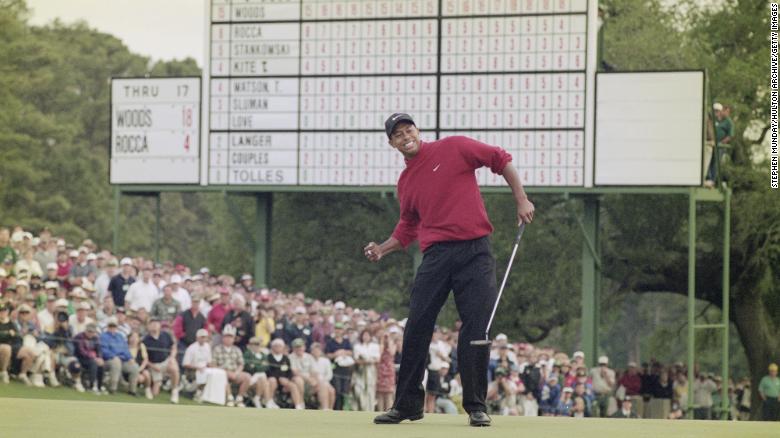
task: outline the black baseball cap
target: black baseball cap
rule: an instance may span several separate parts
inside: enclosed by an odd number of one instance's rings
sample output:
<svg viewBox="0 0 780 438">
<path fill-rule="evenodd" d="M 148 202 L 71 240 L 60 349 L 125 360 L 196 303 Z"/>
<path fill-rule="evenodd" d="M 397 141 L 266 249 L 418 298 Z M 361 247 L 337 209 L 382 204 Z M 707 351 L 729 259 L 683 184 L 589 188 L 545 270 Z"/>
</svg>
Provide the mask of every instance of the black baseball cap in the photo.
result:
<svg viewBox="0 0 780 438">
<path fill-rule="evenodd" d="M 388 138 L 390 138 L 392 133 L 397 125 L 402 122 L 407 122 L 412 124 L 416 126 L 415 122 L 409 114 L 403 113 L 393 113 L 385 122 L 385 128 Z"/>
</svg>

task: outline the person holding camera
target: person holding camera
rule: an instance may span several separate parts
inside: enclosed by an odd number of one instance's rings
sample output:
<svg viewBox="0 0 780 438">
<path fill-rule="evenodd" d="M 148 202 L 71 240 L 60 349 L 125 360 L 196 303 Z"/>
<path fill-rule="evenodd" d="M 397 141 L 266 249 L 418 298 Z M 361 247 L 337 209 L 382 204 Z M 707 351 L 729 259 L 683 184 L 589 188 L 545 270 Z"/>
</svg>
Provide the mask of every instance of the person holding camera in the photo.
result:
<svg viewBox="0 0 780 438">
<path fill-rule="evenodd" d="M 516 401 L 517 389 L 516 385 L 508 377 L 509 370 L 502 367 L 497 367 L 494 372 L 494 380 L 489 384 L 486 399 L 490 405 L 503 415 L 517 415 Z"/>
<path fill-rule="evenodd" d="M 14 321 L 9 318 L 10 310 L 10 306 L 5 303 L 0 303 L 0 382 L 5 384 L 9 383 L 9 370 L 13 359 L 16 355 L 21 347 L 21 338 L 19 335 L 19 329 Z"/>
<path fill-rule="evenodd" d="M 608 416 L 609 402 L 616 388 L 616 378 L 615 371 L 608 366 L 609 360 L 607 356 L 600 356 L 598 359 L 598 366 L 591 369 L 590 374 L 592 381 L 593 390 L 596 397 L 596 404 L 595 406 L 598 410 L 598 416 L 603 418 Z"/>
<path fill-rule="evenodd" d="M 56 306 L 54 312 L 54 328 L 52 332 L 44 335 L 44 341 L 49 347 L 52 357 L 52 363 L 57 367 L 63 368 L 68 371 L 62 373 L 67 375 L 73 382 L 73 388 L 78 392 L 86 392 L 81 380 L 81 366 L 78 360 L 75 356 L 75 349 L 72 340 L 73 336 L 73 332 L 69 324 L 69 316 L 66 310 L 67 306 L 67 301 L 64 307 L 60 306 Z M 55 305 L 63 303 L 55 303 Z"/>
</svg>

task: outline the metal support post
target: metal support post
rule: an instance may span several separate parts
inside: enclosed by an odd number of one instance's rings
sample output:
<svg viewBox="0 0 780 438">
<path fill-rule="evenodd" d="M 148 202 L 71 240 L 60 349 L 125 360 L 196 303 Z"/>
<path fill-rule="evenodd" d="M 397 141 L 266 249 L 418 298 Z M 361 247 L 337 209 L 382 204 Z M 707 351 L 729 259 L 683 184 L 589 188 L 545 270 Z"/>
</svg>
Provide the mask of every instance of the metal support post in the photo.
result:
<svg viewBox="0 0 780 438">
<path fill-rule="evenodd" d="M 160 263 L 160 231 L 161 209 L 161 193 L 157 193 L 155 200 L 156 204 L 155 223 L 155 238 L 154 247 L 155 259 L 155 263 Z"/>
<path fill-rule="evenodd" d="M 695 340 L 695 275 L 696 253 L 696 198 L 692 189 L 689 195 L 688 245 L 688 331 L 688 346 L 687 353 L 688 379 L 687 418 L 693 418 L 693 396 L 694 374 Z"/>
<path fill-rule="evenodd" d="M 600 317 L 600 278 L 599 211 L 599 199 L 595 197 L 585 197 L 584 202 L 584 216 L 582 226 L 583 235 L 582 258 L 582 345 L 587 367 L 595 366 L 599 346 L 598 332 Z"/>
<path fill-rule="evenodd" d="M 728 420 L 728 410 L 729 400 L 728 393 L 729 371 L 729 355 L 730 293 L 730 226 L 731 188 L 725 188 L 723 236 L 723 253 L 722 258 L 723 262 L 722 283 L 722 322 L 723 326 L 722 347 L 722 376 L 721 399 L 721 420 Z"/>
<path fill-rule="evenodd" d="M 268 286 L 270 279 L 271 245 L 272 209 L 272 193 L 257 193 L 256 198 L 255 235 L 254 276 L 256 286 Z"/>
<path fill-rule="evenodd" d="M 119 243 L 119 228 L 120 208 L 120 204 L 121 192 L 118 186 L 114 186 L 114 207 L 113 230 L 113 237 L 112 252 L 116 255 L 120 249 L 118 247 Z"/>
</svg>

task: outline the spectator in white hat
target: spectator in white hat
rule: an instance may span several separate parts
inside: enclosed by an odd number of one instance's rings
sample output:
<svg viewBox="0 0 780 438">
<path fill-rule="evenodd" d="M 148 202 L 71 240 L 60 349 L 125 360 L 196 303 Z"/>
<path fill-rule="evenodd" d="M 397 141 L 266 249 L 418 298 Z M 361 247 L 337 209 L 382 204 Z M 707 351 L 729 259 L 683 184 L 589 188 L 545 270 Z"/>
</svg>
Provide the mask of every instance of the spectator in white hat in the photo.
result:
<svg viewBox="0 0 780 438">
<path fill-rule="evenodd" d="M 37 320 L 43 334 L 50 334 L 54 332 L 55 328 L 55 316 L 54 314 L 56 310 L 56 296 L 52 294 L 47 296 L 45 307 L 37 313 Z"/>
<path fill-rule="evenodd" d="M 346 306 L 343 301 L 337 301 L 333 307 L 333 314 L 330 319 L 330 322 L 333 324 L 339 322 L 343 323 L 345 319 L 345 312 Z"/>
<path fill-rule="evenodd" d="M 57 263 L 55 262 L 51 262 L 46 265 L 46 269 L 45 280 L 48 281 L 58 281 L 57 274 Z"/>
<path fill-rule="evenodd" d="M 192 301 L 189 291 L 185 289 L 181 286 L 182 280 L 181 276 L 177 274 L 171 275 L 170 283 L 172 290 L 173 298 L 177 300 L 180 304 L 182 309 L 187 309 L 191 307 Z"/>
<path fill-rule="evenodd" d="M 225 405 L 226 399 L 226 387 L 228 384 L 227 375 L 224 369 L 212 367 L 213 360 L 208 331 L 204 329 L 199 329 L 196 334 L 196 341 L 188 346 L 184 354 L 183 365 L 185 369 L 195 373 L 195 381 L 198 386 L 198 389 L 195 395 L 195 400 L 199 402 L 206 402 L 221 405 Z"/>
<path fill-rule="evenodd" d="M 333 368 L 332 363 L 324 353 L 322 345 L 320 343 L 314 342 L 311 346 L 311 356 L 315 359 L 314 372 L 318 377 L 319 381 L 327 388 L 328 397 L 325 410 L 332 410 L 334 406 L 336 395 L 335 389 L 331 383 L 333 376 Z"/>
<path fill-rule="evenodd" d="M 132 264 L 132 260 L 126 257 L 122 259 L 120 263 L 121 267 L 120 273 L 111 278 L 108 286 L 108 290 L 114 300 L 114 304 L 118 307 L 125 307 L 125 296 L 129 288 L 135 281 L 135 269 Z"/>
<path fill-rule="evenodd" d="M 142 308 L 147 312 L 151 312 L 153 304 L 160 297 L 160 292 L 152 281 L 152 270 L 150 266 L 144 266 L 141 271 L 141 279 L 133 283 L 129 288 L 125 297 L 125 308 L 135 312 Z"/>
<path fill-rule="evenodd" d="M 303 339 L 307 347 L 312 343 L 312 328 L 308 321 L 308 317 L 304 306 L 297 306 L 294 310 L 293 318 L 285 324 L 284 328 L 283 337 L 286 343 L 291 344 L 294 339 Z"/>
<path fill-rule="evenodd" d="M 109 293 L 108 287 L 111 280 L 117 273 L 118 262 L 115 258 L 111 257 L 106 262 L 99 272 L 94 283 L 96 292 L 96 297 L 98 301 L 102 301 Z"/>
<path fill-rule="evenodd" d="M 303 339 L 299 338 L 292 341 L 292 347 L 293 351 L 290 357 L 291 367 L 294 375 L 293 380 L 298 386 L 301 394 L 313 393 L 317 395 L 318 404 L 320 410 L 330 409 L 330 398 L 329 389 L 330 385 L 326 382 L 321 381 L 317 369 L 316 359 L 310 354 L 306 352 L 306 344 Z"/>
<path fill-rule="evenodd" d="M 598 366 L 591 369 L 590 374 L 592 381 L 593 390 L 595 394 L 596 398 L 594 407 L 598 410 L 598 416 L 603 418 L 611 414 L 608 410 L 609 406 L 609 402 L 616 388 L 615 371 L 609 368 L 609 360 L 607 356 L 600 356 L 598 359 Z"/>
<path fill-rule="evenodd" d="M 276 338 L 271 343 L 271 353 L 267 356 L 268 364 L 268 368 L 266 372 L 268 378 L 269 390 L 271 394 L 275 394 L 277 389 L 281 387 L 283 391 L 288 392 L 292 398 L 295 408 L 300 410 L 305 409 L 303 395 L 293 380 L 294 375 L 292 371 L 291 364 L 289 357 L 285 352 L 285 342 L 280 338 Z"/>
<path fill-rule="evenodd" d="M 279 408 L 273 400 L 273 394 L 269 391 L 268 381 L 266 373 L 267 367 L 266 355 L 263 350 L 262 340 L 258 337 L 253 337 L 250 340 L 246 350 L 243 355 L 244 359 L 244 371 L 251 375 L 249 384 L 254 390 L 253 405 L 257 408 Z"/>
<path fill-rule="evenodd" d="M 73 331 L 73 334 L 76 335 L 85 331 L 88 324 L 91 324 L 95 322 L 88 314 L 91 309 L 90 303 L 83 301 L 76 306 L 76 313 L 69 316 L 69 324 Z"/>
<path fill-rule="evenodd" d="M 53 263 L 56 268 L 56 263 L 58 251 L 56 241 L 52 239 L 44 240 L 43 235 L 45 231 L 41 233 L 41 239 L 35 253 L 34 257 L 41 267 L 47 267 Z"/>
<path fill-rule="evenodd" d="M 43 272 L 39 263 L 33 258 L 34 254 L 34 250 L 30 248 L 22 251 L 21 255 L 22 257 L 16 263 L 14 267 L 14 272 L 17 272 L 17 279 L 24 279 L 29 281 L 33 275 L 38 275 L 39 277 L 43 277 Z M 23 277 L 18 273 L 27 271 L 27 275 Z"/>
<path fill-rule="evenodd" d="M 87 259 L 89 250 L 82 246 L 76 253 L 77 257 L 75 263 L 71 266 L 68 280 L 71 285 L 80 286 L 82 285 L 82 279 L 89 276 L 91 274 L 96 277 L 98 273 L 97 267 L 93 264 L 89 263 Z"/>
<path fill-rule="evenodd" d="M 236 334 L 236 329 L 231 325 L 226 325 L 222 333 L 222 343 L 214 348 L 212 353 L 214 366 L 223 369 L 226 373 L 228 382 L 239 385 L 235 399 L 233 395 L 230 384 L 226 386 L 227 407 L 245 407 L 244 398 L 249 387 L 251 376 L 244 371 L 244 362 L 243 355 L 240 349 L 234 345 Z"/>
</svg>

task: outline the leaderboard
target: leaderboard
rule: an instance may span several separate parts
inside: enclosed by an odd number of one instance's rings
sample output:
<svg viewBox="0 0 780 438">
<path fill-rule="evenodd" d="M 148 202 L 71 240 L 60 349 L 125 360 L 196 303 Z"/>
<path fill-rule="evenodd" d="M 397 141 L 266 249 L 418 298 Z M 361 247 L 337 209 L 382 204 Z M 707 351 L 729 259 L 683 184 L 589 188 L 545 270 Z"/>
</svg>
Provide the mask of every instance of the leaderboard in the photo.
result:
<svg viewBox="0 0 780 438">
<path fill-rule="evenodd" d="M 584 186 L 587 0 L 211 0 L 209 83 L 209 184 L 250 185 L 393 186 L 404 166 L 403 157 L 389 146 L 383 129 L 385 117 L 394 112 L 407 112 L 414 117 L 425 141 L 452 135 L 467 135 L 510 151 L 526 186 Z M 504 185 L 503 178 L 483 168 L 476 173 L 482 185 Z"/>
</svg>

